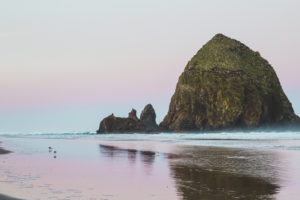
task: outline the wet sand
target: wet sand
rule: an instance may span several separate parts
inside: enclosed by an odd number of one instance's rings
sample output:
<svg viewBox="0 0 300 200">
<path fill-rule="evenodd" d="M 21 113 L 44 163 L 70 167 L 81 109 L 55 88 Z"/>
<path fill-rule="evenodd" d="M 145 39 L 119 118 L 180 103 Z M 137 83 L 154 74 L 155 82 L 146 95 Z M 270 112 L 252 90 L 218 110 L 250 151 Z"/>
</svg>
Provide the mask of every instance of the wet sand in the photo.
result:
<svg viewBox="0 0 300 200">
<path fill-rule="evenodd" d="M 0 194 L 0 200 L 21 200 L 19 199 L 7 196 L 6 195 Z M 11 152 L 0 147 L 0 155 L 3 154 L 7 154 Z"/>
<path fill-rule="evenodd" d="M 299 195 L 298 188 L 300 184 L 298 168 L 300 157 L 299 151 L 279 151 L 216 147 L 191 146 L 167 144 L 160 142 L 136 141 L 107 141 L 83 140 L 28 139 L 22 138 L 18 139 L 8 139 L 5 143 L 13 141 L 14 146 L 9 146 L 16 153 L 1 156 L 0 161 L 4 164 L 0 165 L 0 192 L 5 194 L 27 199 L 165 199 L 176 199 L 191 200 L 206 199 L 210 200 L 227 199 L 259 200 L 264 199 L 298 199 Z M 52 152 L 47 152 L 50 145 L 58 152 L 55 158 Z"/>
<path fill-rule="evenodd" d="M 273 155 L 255 151 L 251 152 L 237 149 L 211 148 L 187 148 L 179 155 L 171 155 L 170 166 L 173 177 L 176 181 L 177 190 L 183 198 L 187 200 L 206 199 L 214 200 L 223 199 L 242 199 L 246 200 L 257 199 L 275 199 L 275 195 L 280 187 L 276 179 L 277 169 L 268 163 Z M 260 157 L 256 157 L 259 152 Z"/>
<path fill-rule="evenodd" d="M 0 195 L 0 200 L 22 200 L 20 199 L 11 197 L 1 194 Z"/>
<path fill-rule="evenodd" d="M 7 154 L 11 152 L 2 148 L 0 148 L 0 154 Z"/>
<path fill-rule="evenodd" d="M 267 152 L 250 151 L 239 149 L 220 148 L 210 147 L 185 147 L 179 148 L 176 152 L 164 154 L 168 161 L 172 177 L 175 181 L 175 186 L 179 199 L 190 200 L 206 199 L 210 200 L 229 199 L 241 199 L 245 200 L 266 199 L 275 199 L 275 195 L 280 186 L 276 184 L 277 180 L 277 168 L 267 162 L 275 163 L 274 157 Z M 118 156 L 127 152 L 130 157 L 135 157 L 139 151 L 131 149 L 124 149 L 119 147 L 104 145 L 99 145 L 100 149 L 111 157 Z M 147 162 L 154 162 L 156 153 L 141 149 L 140 153 L 146 156 Z M 260 156 L 258 157 L 258 152 Z"/>
<path fill-rule="evenodd" d="M 0 155 L 3 154 L 7 154 L 11 152 L 7 150 L 0 147 Z M 0 143 L 1 145 L 1 140 Z"/>
</svg>

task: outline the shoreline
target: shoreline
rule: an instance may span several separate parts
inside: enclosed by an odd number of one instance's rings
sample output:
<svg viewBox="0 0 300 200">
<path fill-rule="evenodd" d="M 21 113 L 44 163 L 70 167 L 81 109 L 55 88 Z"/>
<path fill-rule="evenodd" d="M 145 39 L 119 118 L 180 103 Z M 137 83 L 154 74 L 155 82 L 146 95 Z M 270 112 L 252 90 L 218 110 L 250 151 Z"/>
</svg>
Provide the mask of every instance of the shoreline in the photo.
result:
<svg viewBox="0 0 300 200">
<path fill-rule="evenodd" d="M 278 125 L 280 126 L 270 126 L 250 128 L 225 128 L 217 129 L 189 130 L 161 130 L 146 132 L 148 131 L 138 131 L 118 132 L 98 132 L 98 130 L 95 132 L 90 132 L 93 134 L 100 135 L 104 135 L 125 134 L 149 134 L 157 135 L 162 133 L 177 134 L 182 134 L 182 133 L 186 134 L 193 133 L 191 134 L 197 133 L 201 134 L 202 133 L 217 133 L 228 132 L 230 133 L 243 132 L 247 133 L 252 132 L 258 132 L 256 133 L 263 132 L 299 132 L 300 130 L 300 125 L 291 127 L 292 126 L 282 126 Z"/>
</svg>

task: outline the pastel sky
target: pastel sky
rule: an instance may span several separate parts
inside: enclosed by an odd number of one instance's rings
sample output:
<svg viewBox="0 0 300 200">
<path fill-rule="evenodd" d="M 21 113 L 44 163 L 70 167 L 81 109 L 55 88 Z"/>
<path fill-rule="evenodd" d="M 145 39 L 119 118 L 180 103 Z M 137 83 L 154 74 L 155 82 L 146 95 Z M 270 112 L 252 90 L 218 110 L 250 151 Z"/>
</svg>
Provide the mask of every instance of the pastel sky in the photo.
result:
<svg viewBox="0 0 300 200">
<path fill-rule="evenodd" d="M 297 114 L 300 115 L 300 22 L 300 0 L 251 0 L 246 1 L 236 0 L 168 0 L 114 0 L 110 1 L 94 0 L 53 0 L 49 1 L 31 0 L 0 1 L 0 132 L 34 132 L 95 131 L 101 119 L 111 113 L 125 117 L 132 107 L 136 108 L 139 114 L 144 105 L 152 103 L 157 113 L 157 122 L 161 121 L 167 112 L 170 99 L 174 91 L 178 77 L 191 57 L 210 39 L 217 33 L 221 33 L 241 41 L 260 54 L 270 62 L 276 71 L 281 83 Z"/>
</svg>

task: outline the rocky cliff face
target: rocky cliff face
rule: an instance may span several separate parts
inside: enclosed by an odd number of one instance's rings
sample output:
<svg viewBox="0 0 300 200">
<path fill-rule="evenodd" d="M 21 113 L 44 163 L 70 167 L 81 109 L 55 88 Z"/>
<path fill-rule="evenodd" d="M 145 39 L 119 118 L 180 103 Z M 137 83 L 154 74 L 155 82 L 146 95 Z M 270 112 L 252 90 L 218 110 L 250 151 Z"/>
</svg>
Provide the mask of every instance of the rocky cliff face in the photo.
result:
<svg viewBox="0 0 300 200">
<path fill-rule="evenodd" d="M 227 37 L 221 34 L 217 34 L 206 44 L 201 48 L 193 58 L 189 61 L 180 77 L 170 104 L 168 113 L 160 125 L 161 130 L 176 131 L 201 130 L 206 130 L 236 127 L 258 127 L 264 125 L 291 122 L 298 119 L 294 112 L 291 104 L 282 89 L 276 74 L 271 65 L 256 52 L 253 51 L 239 41 Z"/>
<path fill-rule="evenodd" d="M 141 116 L 139 120 L 137 116 L 135 108 L 134 110 L 133 108 L 126 118 L 115 117 L 113 114 L 103 119 L 100 123 L 99 130 L 98 128 L 97 133 L 125 133 L 146 132 L 153 132 L 158 130 L 158 126 L 156 123 L 156 115 L 154 109 L 151 104 L 147 104 L 141 113 Z"/>
</svg>

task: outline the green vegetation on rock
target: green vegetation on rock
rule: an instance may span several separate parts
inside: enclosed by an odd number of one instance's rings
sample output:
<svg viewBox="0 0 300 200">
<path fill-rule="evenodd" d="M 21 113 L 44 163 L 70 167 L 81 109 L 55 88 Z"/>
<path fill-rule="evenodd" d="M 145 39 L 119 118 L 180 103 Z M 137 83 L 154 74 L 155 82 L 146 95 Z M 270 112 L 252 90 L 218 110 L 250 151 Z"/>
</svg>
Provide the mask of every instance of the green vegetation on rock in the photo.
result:
<svg viewBox="0 0 300 200">
<path fill-rule="evenodd" d="M 165 130 L 177 131 L 215 129 L 235 127 L 255 127 L 265 125 L 290 122 L 298 119 L 294 112 L 291 104 L 284 93 L 275 72 L 272 67 L 266 60 L 262 58 L 258 52 L 253 51 L 239 41 L 227 37 L 221 34 L 217 34 L 208 43 L 204 45 L 188 63 L 180 77 L 169 107 L 169 112 L 159 127 Z"/>
</svg>

